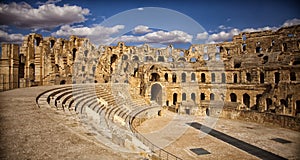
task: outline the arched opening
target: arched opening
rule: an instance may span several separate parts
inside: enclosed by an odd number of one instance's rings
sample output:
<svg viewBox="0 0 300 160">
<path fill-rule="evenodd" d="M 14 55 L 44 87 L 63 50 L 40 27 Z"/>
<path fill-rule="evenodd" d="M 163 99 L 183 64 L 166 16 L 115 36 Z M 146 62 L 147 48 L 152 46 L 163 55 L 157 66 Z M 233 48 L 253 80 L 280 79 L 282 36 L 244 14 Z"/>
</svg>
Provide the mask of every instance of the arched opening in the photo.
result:
<svg viewBox="0 0 300 160">
<path fill-rule="evenodd" d="M 262 95 L 263 94 L 259 94 L 257 95 L 256 96 L 256 109 L 255 107 L 256 111 L 260 106 L 260 103 Z"/>
<path fill-rule="evenodd" d="M 247 106 L 248 109 L 250 106 L 250 96 L 246 93 L 244 94 L 243 95 L 243 104 Z"/>
<path fill-rule="evenodd" d="M 280 80 L 280 73 L 278 72 L 273 73 L 275 74 L 275 83 L 278 84 Z"/>
<path fill-rule="evenodd" d="M 196 97 L 195 93 L 193 93 L 191 94 L 191 98 L 195 103 Z"/>
<path fill-rule="evenodd" d="M 60 85 L 66 84 L 66 81 L 65 80 L 61 80 L 60 83 Z"/>
<path fill-rule="evenodd" d="M 57 64 L 56 63 L 53 67 L 54 74 L 55 73 L 59 73 L 59 65 Z"/>
<path fill-rule="evenodd" d="M 212 92 L 210 95 L 210 100 L 214 100 L 215 98 L 215 96 Z"/>
<path fill-rule="evenodd" d="M 251 82 L 252 78 L 251 79 L 251 74 L 250 73 L 246 73 L 246 80 L 249 82 Z"/>
<path fill-rule="evenodd" d="M 263 58 L 263 62 L 261 63 L 266 64 L 268 61 L 268 56 L 264 56 Z"/>
<path fill-rule="evenodd" d="M 211 76 L 211 82 L 215 82 L 215 73 L 212 73 Z"/>
<path fill-rule="evenodd" d="M 110 59 L 110 64 L 112 65 L 117 59 L 118 58 L 117 55 L 113 54 Z"/>
<path fill-rule="evenodd" d="M 182 101 L 186 101 L 186 93 L 182 93 Z"/>
<path fill-rule="evenodd" d="M 284 107 L 288 107 L 288 104 L 286 100 L 285 99 L 281 99 L 280 102 L 280 104 L 284 106 Z"/>
<path fill-rule="evenodd" d="M 122 57 L 122 60 L 127 60 L 128 59 L 128 55 L 124 54 Z"/>
<path fill-rule="evenodd" d="M 145 56 L 144 59 L 145 62 L 148 62 L 153 61 L 153 58 L 150 56 Z"/>
<path fill-rule="evenodd" d="M 186 82 L 186 74 L 184 73 L 183 72 L 181 76 L 182 82 Z"/>
<path fill-rule="evenodd" d="M 36 37 L 34 42 L 35 44 L 35 46 L 39 46 L 40 44 L 41 38 L 40 37 Z"/>
<path fill-rule="evenodd" d="M 269 111 L 271 107 L 273 102 L 272 103 L 272 99 L 268 98 L 266 98 L 266 104 L 267 108 L 266 106 L 267 110 L 268 111 Z"/>
<path fill-rule="evenodd" d="M 186 59 L 183 57 L 181 57 L 177 60 L 180 61 L 186 62 Z"/>
<path fill-rule="evenodd" d="M 168 82 L 168 73 L 165 73 L 164 78 L 166 79 L 164 80 Z"/>
<path fill-rule="evenodd" d="M 50 48 L 53 48 L 55 43 L 55 41 L 54 40 L 50 40 Z"/>
<path fill-rule="evenodd" d="M 177 101 L 177 95 L 178 97 L 177 93 L 174 93 L 173 96 L 173 105 L 176 105 Z"/>
<path fill-rule="evenodd" d="M 234 68 L 240 68 L 241 66 L 241 62 L 235 62 L 234 64 Z"/>
<path fill-rule="evenodd" d="M 162 56 L 158 56 L 158 62 L 164 62 L 164 57 Z"/>
<path fill-rule="evenodd" d="M 152 84 L 151 91 L 151 101 L 155 101 L 160 105 L 162 105 L 162 88 L 160 84 L 154 84 L 153 86 Z"/>
<path fill-rule="evenodd" d="M 205 74 L 203 73 L 201 73 L 201 82 L 204 83 L 205 83 L 206 79 Z"/>
<path fill-rule="evenodd" d="M 247 44 L 243 43 L 242 46 L 242 51 L 246 51 L 247 47 Z"/>
<path fill-rule="evenodd" d="M 75 48 L 73 48 L 72 53 L 73 57 L 73 61 L 75 61 L 77 49 Z"/>
<path fill-rule="evenodd" d="M 34 81 L 35 79 L 35 66 L 32 62 L 29 66 L 29 77 L 30 81 Z"/>
<path fill-rule="evenodd" d="M 288 44 L 284 43 L 282 45 L 282 50 L 283 52 L 287 51 L 287 45 Z"/>
<path fill-rule="evenodd" d="M 265 80 L 264 73 L 262 71 L 260 74 L 260 82 L 261 84 L 264 83 L 264 78 Z"/>
<path fill-rule="evenodd" d="M 203 56 L 203 60 L 207 61 L 208 59 L 209 61 L 209 55 L 208 54 L 204 54 Z"/>
<path fill-rule="evenodd" d="M 295 72 L 290 72 L 290 81 L 296 81 L 296 76 Z"/>
<path fill-rule="evenodd" d="M 226 77 L 225 73 L 222 73 L 222 83 L 226 83 Z"/>
<path fill-rule="evenodd" d="M 216 53 L 215 56 L 215 58 L 218 62 L 220 59 L 220 53 Z"/>
<path fill-rule="evenodd" d="M 208 108 L 206 108 L 206 115 L 209 116 L 210 116 L 210 113 Z"/>
<path fill-rule="evenodd" d="M 153 82 L 158 81 L 159 81 L 160 77 L 158 73 L 151 73 L 150 80 L 151 81 L 155 81 Z"/>
<path fill-rule="evenodd" d="M 300 100 L 298 100 L 297 99 L 296 104 L 295 116 L 298 116 L 300 113 Z"/>
<path fill-rule="evenodd" d="M 176 73 L 172 74 L 172 82 L 175 83 L 176 83 L 176 74 L 174 74 Z"/>
<path fill-rule="evenodd" d="M 237 97 L 235 93 L 231 93 L 230 96 L 231 102 L 237 102 Z"/>
<path fill-rule="evenodd" d="M 201 93 L 200 95 L 200 99 L 203 100 L 205 100 L 205 93 Z"/>
<path fill-rule="evenodd" d="M 172 58 L 171 56 L 168 58 L 168 62 L 174 62 L 173 56 Z"/>
<path fill-rule="evenodd" d="M 136 62 L 137 61 L 139 61 L 139 57 L 138 56 L 134 56 L 133 55 L 132 60 Z"/>
<path fill-rule="evenodd" d="M 192 57 L 190 60 L 190 62 L 194 63 L 198 60 L 194 57 Z"/>
<path fill-rule="evenodd" d="M 194 82 L 195 82 L 196 78 L 195 73 L 192 73 L 191 76 L 191 81 Z"/>
<path fill-rule="evenodd" d="M 234 76 L 233 83 L 237 83 L 238 79 L 237 81 L 238 78 L 236 73 L 234 73 Z"/>
</svg>

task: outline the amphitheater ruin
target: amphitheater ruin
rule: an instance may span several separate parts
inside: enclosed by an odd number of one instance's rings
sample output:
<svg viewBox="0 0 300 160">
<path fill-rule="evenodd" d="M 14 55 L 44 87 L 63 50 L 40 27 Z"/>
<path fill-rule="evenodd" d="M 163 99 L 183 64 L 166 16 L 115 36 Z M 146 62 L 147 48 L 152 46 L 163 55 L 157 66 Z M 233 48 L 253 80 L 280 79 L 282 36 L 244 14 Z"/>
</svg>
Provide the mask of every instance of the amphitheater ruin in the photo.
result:
<svg viewBox="0 0 300 160">
<path fill-rule="evenodd" d="M 185 156 L 178 156 L 159 147 L 143 136 L 137 129 L 142 124 L 168 114 L 172 114 L 196 117 L 217 117 L 234 120 L 251 122 L 285 128 L 291 131 L 300 132 L 300 36 L 300 25 L 280 28 L 276 31 L 244 32 L 233 37 L 232 41 L 212 44 L 193 44 L 187 49 L 174 48 L 171 44 L 166 48 L 152 48 L 146 44 L 139 46 L 126 46 L 125 42 L 120 42 L 115 46 L 101 46 L 97 47 L 86 38 L 72 36 L 68 39 L 48 37 L 33 33 L 25 36 L 22 45 L 12 44 L 2 44 L 2 55 L 0 61 L 0 90 L 6 92 L 13 89 L 20 88 L 47 86 L 45 90 L 41 90 L 36 97 L 36 105 L 41 108 L 46 107 L 65 112 L 77 113 L 82 120 L 107 138 L 111 144 L 124 148 L 151 153 L 153 159 L 165 158 L 174 159 L 184 159 Z"/>
</svg>

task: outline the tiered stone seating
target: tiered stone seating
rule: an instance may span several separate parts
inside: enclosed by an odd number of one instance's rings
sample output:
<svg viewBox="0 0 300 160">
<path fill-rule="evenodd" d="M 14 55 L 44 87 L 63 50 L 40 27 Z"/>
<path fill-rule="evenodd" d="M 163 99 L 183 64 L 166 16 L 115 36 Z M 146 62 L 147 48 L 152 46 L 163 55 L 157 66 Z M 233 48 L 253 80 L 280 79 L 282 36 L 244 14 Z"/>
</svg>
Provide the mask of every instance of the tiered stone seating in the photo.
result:
<svg viewBox="0 0 300 160">
<path fill-rule="evenodd" d="M 82 120 L 87 119 L 94 121 L 86 123 L 93 123 L 94 127 L 99 129 L 102 134 L 111 139 L 117 144 L 124 146 L 129 136 L 131 140 L 136 139 L 134 135 L 131 130 L 129 122 L 135 115 L 145 108 L 150 107 L 142 97 L 137 98 L 133 100 L 128 92 L 128 84 L 119 84 L 115 85 L 109 84 L 86 84 L 82 85 L 67 85 L 58 87 L 47 91 L 42 93 L 37 97 L 36 101 L 39 106 L 46 106 L 59 110 L 77 113 Z M 143 144 L 139 143 L 139 147 L 146 148 Z"/>
</svg>

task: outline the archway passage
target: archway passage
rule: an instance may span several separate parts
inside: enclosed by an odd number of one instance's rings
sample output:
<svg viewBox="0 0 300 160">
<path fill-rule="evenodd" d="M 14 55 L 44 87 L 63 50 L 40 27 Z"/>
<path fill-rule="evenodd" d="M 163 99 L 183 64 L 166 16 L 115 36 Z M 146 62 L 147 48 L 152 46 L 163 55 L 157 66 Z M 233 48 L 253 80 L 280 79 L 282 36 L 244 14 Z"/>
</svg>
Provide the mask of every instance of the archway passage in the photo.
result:
<svg viewBox="0 0 300 160">
<path fill-rule="evenodd" d="M 297 100 L 296 103 L 296 109 L 295 116 L 298 116 L 300 113 L 300 100 Z"/>
<path fill-rule="evenodd" d="M 64 80 L 60 81 L 60 85 L 66 84 L 66 82 L 67 81 Z"/>
<path fill-rule="evenodd" d="M 151 91 L 151 101 L 155 101 L 160 105 L 162 105 L 162 88 L 160 84 L 154 84 L 153 86 L 152 84 Z"/>
<path fill-rule="evenodd" d="M 243 96 L 243 102 L 249 109 L 250 105 L 250 97 L 246 92 Z"/>
<path fill-rule="evenodd" d="M 231 102 L 237 102 L 237 97 L 235 93 L 231 93 L 230 96 Z"/>
<path fill-rule="evenodd" d="M 174 93 L 173 96 L 173 105 L 176 105 L 177 99 L 177 95 L 178 97 L 177 93 Z"/>
</svg>

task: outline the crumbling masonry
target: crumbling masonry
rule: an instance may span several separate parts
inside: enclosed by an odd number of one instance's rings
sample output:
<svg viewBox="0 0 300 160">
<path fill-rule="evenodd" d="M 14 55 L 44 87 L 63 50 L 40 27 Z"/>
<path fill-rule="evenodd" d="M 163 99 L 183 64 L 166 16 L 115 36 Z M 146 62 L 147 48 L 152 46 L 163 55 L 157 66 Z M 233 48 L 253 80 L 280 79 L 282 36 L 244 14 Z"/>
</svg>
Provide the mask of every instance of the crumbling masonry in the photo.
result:
<svg viewBox="0 0 300 160">
<path fill-rule="evenodd" d="M 130 92 L 143 96 L 150 101 L 153 101 L 174 111 L 180 113 L 201 115 L 206 114 L 216 114 L 218 106 L 224 106 L 223 109 L 242 110 L 251 110 L 257 112 L 269 112 L 281 115 L 300 116 L 300 37 L 300 25 L 282 28 L 276 31 L 247 32 L 234 36 L 232 41 L 214 44 L 192 44 L 189 49 L 176 49 L 171 45 L 164 49 L 152 48 L 146 44 L 140 47 L 132 46 L 126 46 L 123 42 L 119 42 L 117 46 L 100 46 L 96 48 L 88 39 L 71 36 L 69 40 L 51 37 L 44 38 L 38 34 L 31 34 L 25 37 L 21 47 L 15 44 L 2 44 L 2 55 L 0 63 L 0 91 L 16 88 L 46 85 L 52 85 L 76 83 L 129 83 L 131 87 Z"/>
</svg>

